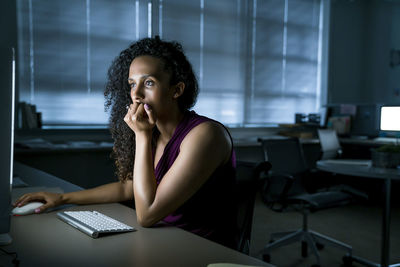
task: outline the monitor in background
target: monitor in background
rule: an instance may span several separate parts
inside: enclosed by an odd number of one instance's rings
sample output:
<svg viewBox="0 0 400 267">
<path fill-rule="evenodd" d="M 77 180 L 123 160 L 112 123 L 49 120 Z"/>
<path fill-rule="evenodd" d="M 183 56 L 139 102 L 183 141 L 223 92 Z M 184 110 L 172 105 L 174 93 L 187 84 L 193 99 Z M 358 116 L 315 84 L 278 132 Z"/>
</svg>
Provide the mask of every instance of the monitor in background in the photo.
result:
<svg viewBox="0 0 400 267">
<path fill-rule="evenodd" d="M 400 106 L 383 106 L 381 107 L 380 124 L 380 130 L 383 131 L 400 131 Z"/>
<path fill-rule="evenodd" d="M 1 124 L 0 135 L 0 245 L 3 245 L 11 243 L 11 238 L 9 234 L 10 228 L 11 195 L 13 171 L 14 123 L 15 85 L 15 52 L 14 48 L 0 46 L 0 52 L 2 60 L 0 62 L 0 120 Z"/>
<path fill-rule="evenodd" d="M 351 114 L 343 110 L 341 104 L 332 104 L 329 108 L 328 117 L 332 117 L 351 116 L 351 128 L 349 134 L 353 137 L 369 137 L 373 138 L 379 135 L 379 119 L 380 105 L 376 104 L 357 104 L 356 107 L 355 114 Z"/>
<path fill-rule="evenodd" d="M 352 119 L 351 134 L 352 136 L 367 137 L 373 138 L 379 135 L 379 105 L 375 104 L 361 104 L 357 106 L 356 115 Z"/>
</svg>

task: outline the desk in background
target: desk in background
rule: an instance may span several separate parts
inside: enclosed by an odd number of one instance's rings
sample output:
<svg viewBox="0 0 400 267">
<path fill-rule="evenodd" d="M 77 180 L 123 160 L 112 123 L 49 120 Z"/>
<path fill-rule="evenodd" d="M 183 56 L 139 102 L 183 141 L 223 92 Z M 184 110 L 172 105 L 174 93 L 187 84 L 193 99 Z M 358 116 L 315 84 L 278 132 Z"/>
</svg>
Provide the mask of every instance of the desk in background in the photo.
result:
<svg viewBox="0 0 400 267">
<path fill-rule="evenodd" d="M 112 149 L 112 143 L 106 142 L 72 141 L 61 143 L 57 143 L 48 141 L 41 139 L 33 139 L 29 142 L 20 142 L 16 147 L 14 156 L 15 160 L 24 164 L 44 171 L 71 183 L 78 185 L 86 189 L 98 186 L 104 184 L 117 181 L 115 174 L 114 162 L 110 156 Z"/>
<path fill-rule="evenodd" d="M 323 160 L 317 162 L 317 168 L 324 171 L 353 176 L 376 179 L 380 179 L 384 181 L 383 193 L 384 200 L 384 204 L 382 218 L 381 257 L 381 261 L 380 265 L 355 256 L 352 256 L 354 260 L 368 266 L 380 266 L 384 267 L 391 266 L 400 266 L 400 264 L 389 265 L 390 229 L 391 203 L 391 186 L 392 180 L 400 180 L 400 169 L 389 169 L 372 167 L 371 161 L 362 161 L 358 160 L 354 161 L 350 160 Z"/>
<path fill-rule="evenodd" d="M 384 145 L 391 144 L 396 144 L 396 138 L 383 137 L 371 138 L 373 139 L 365 138 L 340 138 L 340 143 L 342 147 L 343 151 L 343 157 L 348 158 L 371 159 L 371 149 L 377 148 Z"/>
<path fill-rule="evenodd" d="M 88 266 L 205 266 L 209 264 L 225 262 L 258 266 L 273 266 L 178 228 L 169 226 L 146 228 L 140 227 L 137 222 L 135 210 L 119 204 L 100 204 L 68 207 L 73 210 L 96 210 L 112 217 L 136 228 L 135 232 L 116 234 L 94 239 L 84 234 L 58 219 L 55 211 L 38 215 L 12 217 L 11 224 L 11 235 L 14 241 L 11 245 L 3 247 L 5 250 L 17 252 L 22 266 Z M 21 164 L 15 164 L 15 172 L 27 183 L 31 186 L 37 186 L 60 187 L 66 192 L 74 191 L 80 188 L 55 177 Z"/>
</svg>

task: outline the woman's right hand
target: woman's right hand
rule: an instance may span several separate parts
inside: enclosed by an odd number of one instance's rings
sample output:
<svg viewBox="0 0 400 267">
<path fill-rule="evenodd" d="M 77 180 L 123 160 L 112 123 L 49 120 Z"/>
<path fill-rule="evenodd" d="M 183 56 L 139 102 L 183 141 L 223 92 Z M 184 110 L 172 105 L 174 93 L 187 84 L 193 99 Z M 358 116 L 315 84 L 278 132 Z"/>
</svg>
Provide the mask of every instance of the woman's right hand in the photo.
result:
<svg viewBox="0 0 400 267">
<path fill-rule="evenodd" d="M 36 211 L 35 209 L 35 213 L 40 213 L 50 208 L 51 208 L 64 204 L 63 201 L 63 194 L 46 192 L 37 192 L 35 193 L 29 193 L 22 196 L 14 203 L 14 207 L 21 207 L 30 202 L 36 201 L 44 203 L 44 205 L 40 206 Z"/>
<path fill-rule="evenodd" d="M 139 103 L 134 101 L 128 108 L 126 115 L 125 114 L 124 120 L 129 127 L 135 132 L 135 136 L 142 132 L 152 133 L 152 130 L 155 126 L 156 122 L 156 118 L 154 113 L 151 107 L 147 104 Z"/>
</svg>

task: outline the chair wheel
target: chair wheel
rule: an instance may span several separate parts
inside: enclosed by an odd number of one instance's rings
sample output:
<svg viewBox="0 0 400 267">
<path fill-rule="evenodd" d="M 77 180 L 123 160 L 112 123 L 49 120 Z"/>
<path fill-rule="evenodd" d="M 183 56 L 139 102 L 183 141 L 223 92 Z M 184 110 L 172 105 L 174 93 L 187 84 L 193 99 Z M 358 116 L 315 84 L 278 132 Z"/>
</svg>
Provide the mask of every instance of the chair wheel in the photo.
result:
<svg viewBox="0 0 400 267">
<path fill-rule="evenodd" d="M 271 262 L 271 258 L 270 254 L 265 254 L 261 257 L 263 257 L 263 261 L 269 263 Z"/>
<path fill-rule="evenodd" d="M 324 244 L 320 243 L 316 243 L 316 246 L 318 250 L 322 250 L 324 248 Z"/>
<path fill-rule="evenodd" d="M 343 256 L 342 260 L 345 267 L 349 267 L 352 266 L 352 260 L 351 256 L 345 255 L 347 256 Z"/>
<path fill-rule="evenodd" d="M 276 239 L 270 239 L 268 243 L 270 244 L 276 241 L 274 240 Z"/>
</svg>

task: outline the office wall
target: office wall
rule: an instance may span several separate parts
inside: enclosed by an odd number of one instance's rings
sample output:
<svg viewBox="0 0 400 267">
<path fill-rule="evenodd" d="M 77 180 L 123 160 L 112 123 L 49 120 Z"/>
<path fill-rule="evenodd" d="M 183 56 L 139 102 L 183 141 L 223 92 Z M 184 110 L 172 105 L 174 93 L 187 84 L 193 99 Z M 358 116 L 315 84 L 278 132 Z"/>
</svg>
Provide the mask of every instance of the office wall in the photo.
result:
<svg viewBox="0 0 400 267">
<path fill-rule="evenodd" d="M 331 7 L 330 46 L 328 92 L 328 104 L 350 103 L 359 104 L 400 104 L 400 67 L 394 68 L 389 67 L 391 49 L 400 49 L 400 32 L 397 27 L 400 23 L 400 2 L 393 1 L 371 0 L 332 0 Z"/>
<path fill-rule="evenodd" d="M 4 0 L 6 1 L 2 1 L 1 8 L 0 25 L 1 33 L 0 44 L 3 46 L 12 46 L 16 47 L 17 43 L 17 29 L 16 24 L 17 20 L 16 15 L 16 8 L 15 1 L 11 0 Z M 2 50 L 1 53 L 5 53 Z M 8 51 L 5 52 L 8 53 Z"/>
<path fill-rule="evenodd" d="M 391 48 L 400 51 L 400 2 L 397 2 L 397 4 L 391 7 L 392 16 L 391 39 Z M 390 99 L 390 95 L 395 99 L 393 99 L 398 105 L 400 102 L 400 64 L 396 67 L 390 69 L 389 76 L 389 88 L 392 88 L 392 90 L 388 90 L 389 97 Z"/>
<path fill-rule="evenodd" d="M 359 1 L 351 3 L 349 1 L 333 0 L 331 4 L 330 41 L 328 87 L 328 104 L 337 103 L 350 103 L 354 101 L 363 102 L 364 100 L 359 98 L 363 84 L 362 78 L 364 71 L 364 58 L 363 58 L 365 46 L 363 44 L 365 37 L 365 31 L 363 27 L 363 21 L 365 21 L 365 6 Z"/>
<path fill-rule="evenodd" d="M 400 32 L 398 28 L 400 24 L 395 24 L 395 21 L 400 15 L 395 12 L 396 9 L 400 11 L 400 2 L 378 1 L 374 0 L 368 7 L 368 25 L 369 31 L 367 37 L 367 52 L 366 56 L 367 60 L 366 65 L 365 81 L 366 85 L 368 101 L 374 103 L 399 104 L 400 100 L 400 95 L 396 94 L 396 87 L 400 89 L 400 84 L 399 67 L 395 68 L 390 67 L 390 49 L 395 48 L 400 49 L 400 43 L 395 44 L 393 42 L 397 35 L 400 36 Z M 397 33 L 394 31 L 397 27 Z M 397 70 L 397 78 L 395 74 Z"/>
</svg>

